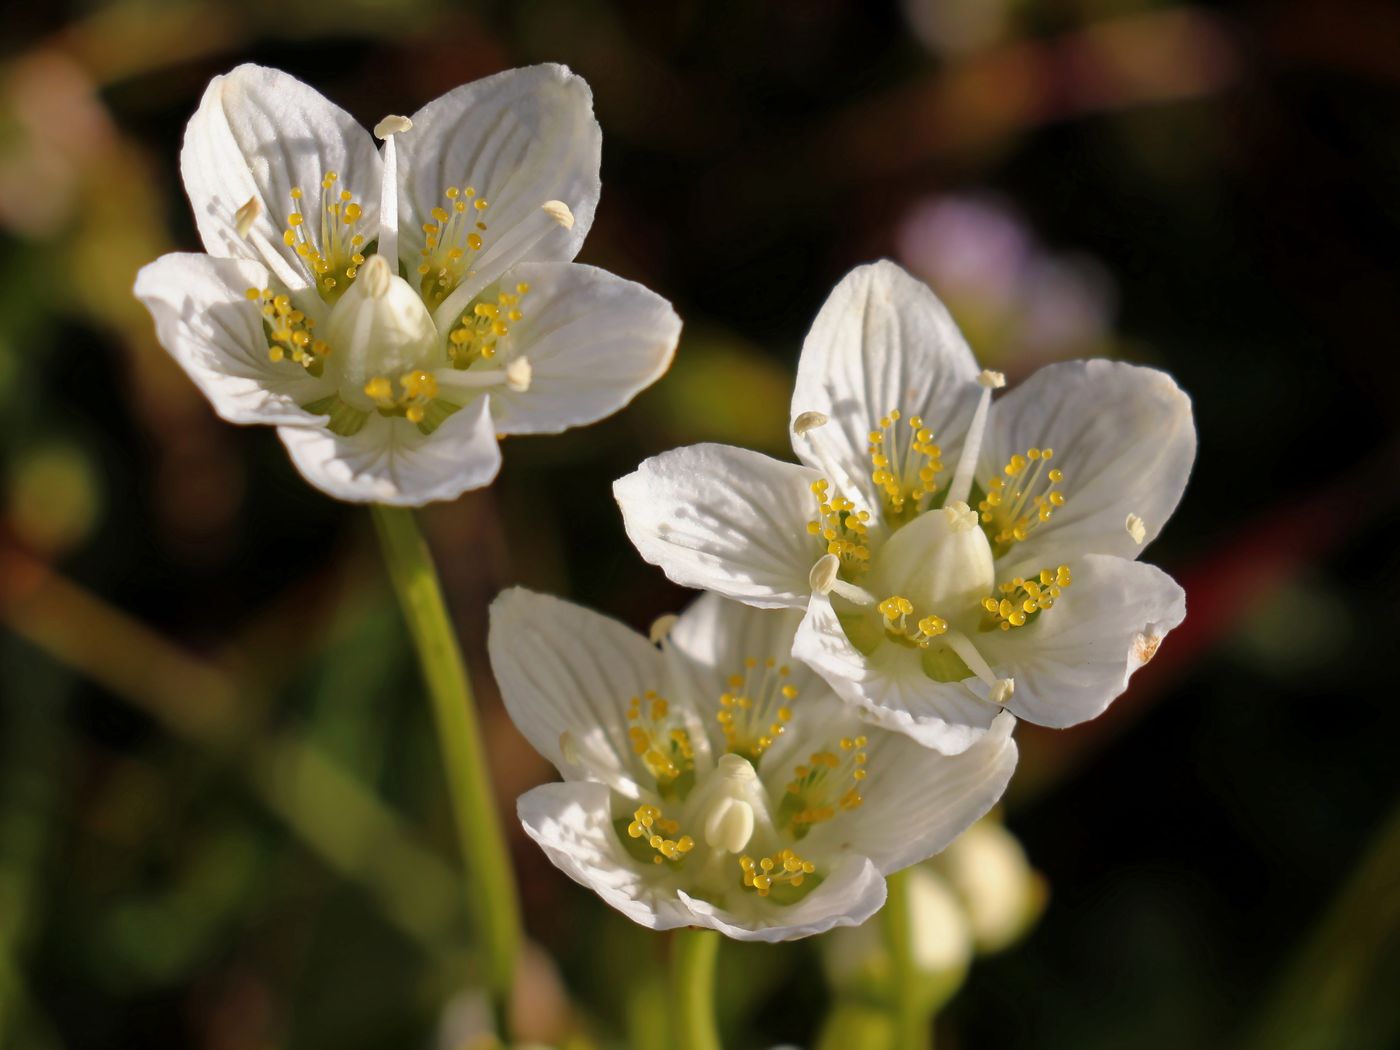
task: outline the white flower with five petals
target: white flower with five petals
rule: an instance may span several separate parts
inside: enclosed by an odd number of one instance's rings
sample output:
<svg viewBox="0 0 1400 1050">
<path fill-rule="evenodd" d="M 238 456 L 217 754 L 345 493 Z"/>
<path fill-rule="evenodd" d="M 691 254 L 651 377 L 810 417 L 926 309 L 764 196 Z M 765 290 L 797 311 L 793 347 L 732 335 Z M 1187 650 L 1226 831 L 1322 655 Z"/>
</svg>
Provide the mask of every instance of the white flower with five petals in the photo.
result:
<svg viewBox="0 0 1400 1050">
<path fill-rule="evenodd" d="M 295 464 L 312 484 L 337 498 L 405 505 L 448 499 L 490 482 L 500 466 L 498 435 L 557 432 L 615 412 L 666 371 L 681 325 L 667 302 L 640 286 L 572 260 L 591 224 L 598 199 L 601 138 L 586 82 L 559 65 L 511 70 L 455 89 L 408 118 L 388 117 L 376 127 L 383 151 L 354 119 L 308 86 L 276 70 L 246 64 L 212 81 L 186 132 L 180 167 L 207 254 L 169 254 L 142 269 L 134 291 L 153 313 L 159 338 L 226 420 L 275 425 Z"/>
<path fill-rule="evenodd" d="M 979 740 L 1002 708 L 1037 724 L 1064 727 L 1099 715 L 1184 616 L 1184 594 L 1166 573 L 1134 560 L 1179 502 L 1194 457 L 1195 433 L 1189 400 L 1168 376 L 1156 370 L 1100 360 L 1049 365 L 994 402 L 1001 375 L 980 370 L 953 322 L 931 291 L 890 262 L 858 267 L 835 288 L 804 343 L 792 405 L 793 444 L 801 466 L 723 445 L 697 445 L 656 456 L 614 485 L 629 535 L 643 556 L 680 584 L 709 589 L 760 607 L 804 608 L 793 652 L 875 722 L 952 754 Z"/>
<path fill-rule="evenodd" d="M 653 628 L 659 647 L 615 621 L 555 598 L 513 588 L 491 606 L 490 657 L 508 712 L 526 738 L 565 778 L 523 794 L 517 808 L 526 831 L 564 872 L 638 923 L 656 929 L 702 925 L 742 940 L 782 941 L 864 921 L 884 904 L 885 876 L 938 852 L 996 803 L 1017 761 L 1010 715 L 1002 715 L 978 743 L 959 756 L 944 756 L 903 736 L 867 725 L 807 668 L 786 663 L 801 613 L 758 610 L 708 593 L 672 623 Z"/>
</svg>

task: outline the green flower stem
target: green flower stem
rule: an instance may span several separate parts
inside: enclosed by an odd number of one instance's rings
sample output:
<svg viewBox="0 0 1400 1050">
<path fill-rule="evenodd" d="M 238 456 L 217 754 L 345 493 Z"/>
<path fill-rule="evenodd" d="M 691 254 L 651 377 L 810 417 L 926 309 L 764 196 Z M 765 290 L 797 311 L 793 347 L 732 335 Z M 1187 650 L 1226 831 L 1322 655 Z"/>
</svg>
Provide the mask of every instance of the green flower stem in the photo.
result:
<svg viewBox="0 0 1400 1050">
<path fill-rule="evenodd" d="M 468 884 L 467 906 L 481 946 L 484 982 L 496 998 L 498 1010 L 505 1005 L 512 985 L 521 936 L 518 904 L 506 840 L 498 818 L 467 672 L 452 622 L 447 612 L 431 556 L 410 509 L 374 506 L 374 518 L 385 560 L 415 646 L 432 705 L 436 731 L 450 791 L 450 800 Z"/>
<path fill-rule="evenodd" d="M 721 1050 L 716 1024 L 714 996 L 716 960 L 722 936 L 715 930 L 691 928 L 677 931 L 672 943 L 672 997 L 676 1028 L 674 1045 L 680 1050 Z"/>
<path fill-rule="evenodd" d="M 892 983 L 891 992 L 894 1004 L 895 1038 L 894 1045 L 903 1050 L 929 1050 L 931 1043 L 929 1032 L 931 1020 L 913 956 L 913 932 L 909 873 L 907 869 L 890 876 L 887 881 L 888 896 L 881 913 L 883 927 L 892 964 Z"/>
</svg>

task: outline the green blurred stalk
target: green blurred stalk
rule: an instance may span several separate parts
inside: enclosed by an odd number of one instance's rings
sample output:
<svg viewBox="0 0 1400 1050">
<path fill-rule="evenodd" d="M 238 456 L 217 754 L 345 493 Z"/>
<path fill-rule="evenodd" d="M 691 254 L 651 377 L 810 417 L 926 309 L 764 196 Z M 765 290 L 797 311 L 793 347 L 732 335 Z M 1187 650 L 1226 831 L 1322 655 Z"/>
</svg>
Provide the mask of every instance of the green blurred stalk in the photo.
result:
<svg viewBox="0 0 1400 1050">
<path fill-rule="evenodd" d="M 512 986 L 521 937 L 519 910 L 507 844 L 498 816 L 466 668 L 455 630 L 447 611 L 432 558 L 411 510 L 378 505 L 372 510 L 388 571 L 402 608 L 429 693 L 463 862 L 468 881 L 467 907 L 482 948 L 483 982 L 495 996 L 501 1017 Z"/>
<path fill-rule="evenodd" d="M 1395 994 L 1400 985 L 1400 809 L 1397 805 L 1382 825 L 1360 865 L 1355 869 L 1258 1014 L 1255 1021 L 1238 1045 L 1245 1050 L 1384 1050 L 1395 1046 L 1400 1032 L 1400 1007 Z"/>
<path fill-rule="evenodd" d="M 715 930 L 691 928 L 676 931 L 672 946 L 672 1004 L 676 1025 L 674 1046 L 679 1050 L 720 1050 L 715 1011 L 715 966 L 722 936 Z"/>
<path fill-rule="evenodd" d="M 894 1005 L 895 1046 L 903 1050 L 929 1050 L 931 1043 L 929 1036 L 930 1018 L 926 1005 L 926 998 L 913 954 L 913 931 L 910 879 L 907 869 L 890 876 L 887 881 L 888 896 L 880 915 L 892 964 L 892 993 Z"/>
</svg>

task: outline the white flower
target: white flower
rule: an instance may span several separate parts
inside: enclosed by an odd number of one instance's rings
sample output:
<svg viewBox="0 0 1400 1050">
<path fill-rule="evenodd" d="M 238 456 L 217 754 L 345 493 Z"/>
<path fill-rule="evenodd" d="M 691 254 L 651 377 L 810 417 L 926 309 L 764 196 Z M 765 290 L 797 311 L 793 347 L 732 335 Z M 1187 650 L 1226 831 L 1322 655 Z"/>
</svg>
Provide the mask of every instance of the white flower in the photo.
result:
<svg viewBox="0 0 1400 1050">
<path fill-rule="evenodd" d="M 295 463 L 311 483 L 339 499 L 409 505 L 450 498 L 490 482 L 500 466 L 498 435 L 556 432 L 610 415 L 665 372 L 681 325 L 668 303 L 644 288 L 588 266 L 573 263 L 598 201 L 601 136 L 585 81 L 558 65 L 511 70 L 455 89 L 408 118 L 388 117 L 376 127 L 383 153 L 353 118 L 300 81 L 274 70 L 246 64 L 212 81 L 187 129 L 180 166 L 207 254 L 169 254 L 142 269 L 134 290 L 155 316 L 159 338 L 227 421 L 275 424 Z"/>
<path fill-rule="evenodd" d="M 1029 721 L 1059 728 L 1093 717 L 1106 707 L 1184 614 L 1183 591 L 1163 572 L 1133 560 L 1177 506 L 1194 456 L 1195 436 L 1189 401 L 1168 375 L 1107 360 L 1049 365 L 993 404 L 999 374 L 982 371 L 934 294 L 891 262 L 859 267 L 836 286 L 804 344 L 792 405 L 794 447 L 802 467 L 723 445 L 698 445 L 657 456 L 614 485 L 629 535 L 642 554 L 680 584 L 711 589 L 754 605 L 806 609 L 793 652 L 873 720 L 950 754 L 976 742 L 1003 706 Z"/>
<path fill-rule="evenodd" d="M 514 588 L 492 605 L 489 650 L 507 709 L 520 731 L 566 778 L 522 795 L 517 808 L 526 831 L 562 870 L 638 923 L 658 929 L 695 925 L 714 928 L 737 939 L 776 941 L 804 936 L 868 919 L 885 901 L 884 876 L 936 853 L 989 808 L 1003 791 L 1016 762 L 1011 716 L 1002 716 L 978 744 L 959 756 L 943 756 L 901 735 L 865 725 L 806 668 L 786 664 L 800 612 L 762 611 L 705 594 L 674 622 L 658 647 L 613 620 L 557 599 Z"/>
</svg>

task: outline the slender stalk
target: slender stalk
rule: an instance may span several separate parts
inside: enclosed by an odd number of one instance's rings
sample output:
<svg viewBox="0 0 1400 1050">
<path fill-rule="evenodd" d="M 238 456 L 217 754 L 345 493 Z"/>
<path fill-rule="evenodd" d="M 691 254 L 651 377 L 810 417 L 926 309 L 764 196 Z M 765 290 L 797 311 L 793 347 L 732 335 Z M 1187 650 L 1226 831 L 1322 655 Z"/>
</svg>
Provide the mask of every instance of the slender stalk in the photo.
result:
<svg viewBox="0 0 1400 1050">
<path fill-rule="evenodd" d="M 675 1043 L 676 1050 L 721 1050 L 715 1015 L 715 967 L 721 936 L 718 931 L 692 928 L 677 931 L 673 938 L 672 981 L 672 998 L 676 1024 Z"/>
<path fill-rule="evenodd" d="M 901 1050 L 930 1050 L 930 1018 L 920 986 L 919 975 L 913 957 L 913 931 L 908 869 L 888 877 L 888 897 L 881 913 L 883 927 L 892 964 L 892 994 L 894 1005 L 895 1037 L 894 1045 Z"/>
<path fill-rule="evenodd" d="M 496 998 L 498 1011 L 503 1010 L 512 985 L 520 940 L 519 908 L 506 840 L 498 818 L 467 672 L 452 622 L 449 618 L 432 558 L 410 509 L 375 506 L 374 518 L 385 560 L 415 646 L 431 702 L 468 887 L 467 904 L 482 951 L 484 982 Z"/>
</svg>

